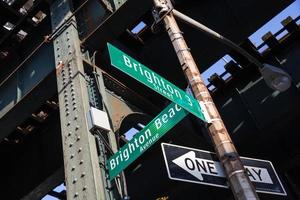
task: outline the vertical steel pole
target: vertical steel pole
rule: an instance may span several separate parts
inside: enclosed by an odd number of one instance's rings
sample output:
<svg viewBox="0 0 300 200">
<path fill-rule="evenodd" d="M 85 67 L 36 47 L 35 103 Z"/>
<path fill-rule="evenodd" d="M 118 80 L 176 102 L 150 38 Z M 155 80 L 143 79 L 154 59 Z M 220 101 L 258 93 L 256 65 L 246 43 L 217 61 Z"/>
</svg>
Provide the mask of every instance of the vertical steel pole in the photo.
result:
<svg viewBox="0 0 300 200">
<path fill-rule="evenodd" d="M 88 130 L 87 119 L 86 115 L 89 109 L 89 102 L 82 58 L 76 20 L 74 16 L 72 15 L 70 1 L 62 0 L 57 0 L 52 3 L 50 10 L 51 10 L 52 29 L 55 30 L 67 21 L 62 30 L 55 34 L 58 36 L 53 40 L 54 44 L 55 60 L 57 64 L 57 80 L 59 104 L 62 138 L 64 161 L 65 178 L 67 190 L 67 199 L 94 200 L 102 200 L 106 199 L 106 182 L 100 177 L 103 177 L 99 168 L 99 161 L 96 147 L 95 138 Z M 73 16 L 72 20 L 66 21 L 70 16 Z"/>
<path fill-rule="evenodd" d="M 247 174 L 226 128 L 207 88 L 201 77 L 197 66 L 193 58 L 180 30 L 174 17 L 172 12 L 169 12 L 171 7 L 171 3 L 164 0 L 154 0 L 154 5 L 159 17 L 163 17 L 163 21 L 179 60 L 183 71 L 185 74 L 191 87 L 195 97 L 199 101 L 203 101 L 206 108 L 211 119 L 211 122 L 208 126 L 208 131 L 216 152 L 216 153 L 224 168 L 234 196 L 236 200 L 254 200 L 259 199 L 257 194 Z"/>
</svg>

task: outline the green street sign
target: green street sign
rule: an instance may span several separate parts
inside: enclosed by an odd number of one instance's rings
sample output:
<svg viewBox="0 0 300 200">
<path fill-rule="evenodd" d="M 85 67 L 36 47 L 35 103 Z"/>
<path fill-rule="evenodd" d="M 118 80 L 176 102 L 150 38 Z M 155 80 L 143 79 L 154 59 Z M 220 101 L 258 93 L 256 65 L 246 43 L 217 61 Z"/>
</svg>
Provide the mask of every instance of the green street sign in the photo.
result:
<svg viewBox="0 0 300 200">
<path fill-rule="evenodd" d="M 109 159 L 107 164 L 109 172 L 110 181 L 135 160 L 151 146 L 157 141 L 166 133 L 186 116 L 189 113 L 183 109 L 179 105 L 172 103 L 168 106 L 147 125 L 141 131 L 134 135 L 134 137 L 117 152 Z"/>
<path fill-rule="evenodd" d="M 204 116 L 203 112 L 197 100 L 193 97 L 153 71 L 137 61 L 126 54 L 112 45 L 108 43 L 108 48 L 111 61 L 111 65 L 115 67 L 130 76 L 167 98 L 173 102 L 179 105 L 188 111 L 204 121 L 207 121 Z"/>
</svg>

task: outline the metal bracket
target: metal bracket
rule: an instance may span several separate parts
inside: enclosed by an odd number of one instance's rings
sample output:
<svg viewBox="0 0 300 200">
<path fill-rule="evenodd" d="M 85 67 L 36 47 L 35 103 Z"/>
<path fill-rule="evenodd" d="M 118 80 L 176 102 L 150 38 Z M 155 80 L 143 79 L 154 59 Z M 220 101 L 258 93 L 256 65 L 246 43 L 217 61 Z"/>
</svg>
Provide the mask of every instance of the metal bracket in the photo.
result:
<svg viewBox="0 0 300 200">
<path fill-rule="evenodd" d="M 206 107 L 203 101 L 198 101 L 202 112 L 206 121 L 206 123 L 211 123 L 212 121 L 210 115 L 209 115 Z"/>
<path fill-rule="evenodd" d="M 154 0 L 154 3 L 155 5 L 152 11 L 153 19 L 154 17 L 154 22 L 151 26 L 151 29 L 153 33 L 155 33 L 159 32 L 160 28 L 158 27 L 163 19 L 170 13 L 172 12 L 173 8 L 173 7 L 170 1 L 164 0 Z"/>
<path fill-rule="evenodd" d="M 173 7 L 170 1 L 168 0 L 154 0 L 155 9 L 158 11 L 159 16 L 163 16 L 164 15 L 168 12 L 173 9 Z"/>
</svg>

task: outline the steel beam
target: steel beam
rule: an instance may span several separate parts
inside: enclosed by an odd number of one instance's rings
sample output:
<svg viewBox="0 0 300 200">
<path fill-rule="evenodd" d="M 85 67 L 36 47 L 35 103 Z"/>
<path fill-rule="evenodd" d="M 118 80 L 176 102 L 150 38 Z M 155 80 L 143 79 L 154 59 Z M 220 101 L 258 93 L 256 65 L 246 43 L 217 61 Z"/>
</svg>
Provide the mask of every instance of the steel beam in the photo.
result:
<svg viewBox="0 0 300 200">
<path fill-rule="evenodd" d="M 125 2 L 122 6 L 109 17 L 99 25 L 85 38 L 82 41 L 82 45 L 86 47 L 91 51 L 100 50 L 104 48 L 106 44 L 106 41 L 112 40 L 118 38 L 121 34 L 125 32 L 128 27 L 132 25 L 144 14 L 149 11 L 152 6 L 152 0 L 142 0 L 144 1 L 136 0 L 130 0 Z"/>
<path fill-rule="evenodd" d="M 76 20 L 74 16 L 71 21 L 67 23 L 63 30 L 57 36 L 54 40 L 54 44 L 55 60 L 57 64 L 57 81 L 59 101 L 60 114 L 64 161 L 65 179 L 67 190 L 67 199 L 72 199 L 101 200 L 106 198 L 105 193 L 105 185 L 99 167 L 99 163 L 95 141 L 95 137 L 89 132 L 87 122 L 86 115 L 89 109 L 89 105 L 88 94 L 84 74 L 84 69 L 78 34 Z M 70 1 L 58 0 L 51 5 L 52 30 L 54 30 L 67 20 L 66 19 L 72 15 Z"/>
<path fill-rule="evenodd" d="M 21 199 L 22 200 L 39 200 L 43 198 L 49 191 L 53 189 L 61 183 L 62 183 L 64 178 L 63 177 L 63 166 L 56 171 L 48 178 L 35 188 L 28 194 Z"/>
<path fill-rule="evenodd" d="M 0 141 L 5 137 L 15 130 L 17 126 L 23 122 L 34 112 L 43 104 L 49 99 L 54 96 L 56 92 L 55 79 L 55 74 L 56 73 L 52 72 L 45 77 L 42 81 L 38 82 L 38 84 L 30 89 L 30 90 L 27 94 L 23 96 L 21 100 L 16 102 L 16 104 L 13 104 L 11 108 L 7 112 L 3 111 L 0 112 L 0 127 L 6 127 L 1 130 L 0 137 Z"/>
</svg>

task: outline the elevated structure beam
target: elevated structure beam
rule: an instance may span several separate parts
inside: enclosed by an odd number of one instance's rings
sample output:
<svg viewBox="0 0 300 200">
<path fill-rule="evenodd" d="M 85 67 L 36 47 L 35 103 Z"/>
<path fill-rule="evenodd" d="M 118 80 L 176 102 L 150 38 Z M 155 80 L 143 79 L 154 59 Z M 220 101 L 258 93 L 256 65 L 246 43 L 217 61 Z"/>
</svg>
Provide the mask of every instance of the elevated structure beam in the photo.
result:
<svg viewBox="0 0 300 200">
<path fill-rule="evenodd" d="M 39 200 L 43 198 L 48 192 L 63 182 L 64 178 L 63 166 L 56 171 L 48 178 L 43 182 L 35 188 L 27 195 L 20 200 Z"/>
<path fill-rule="evenodd" d="M 100 171 L 98 155 L 94 136 L 89 132 L 86 115 L 89 109 L 89 102 L 86 82 L 84 74 L 84 68 L 76 20 L 74 16 L 72 20 L 68 21 L 65 29 L 58 33 L 56 38 L 53 40 L 54 44 L 55 60 L 57 67 L 57 81 L 59 102 L 61 126 L 64 160 L 65 179 L 67 190 L 67 199 L 72 199 L 101 200 L 106 199 L 106 186 Z M 70 1 L 58 0 L 51 5 L 52 30 L 54 30 L 67 20 L 72 15 Z"/>
</svg>

